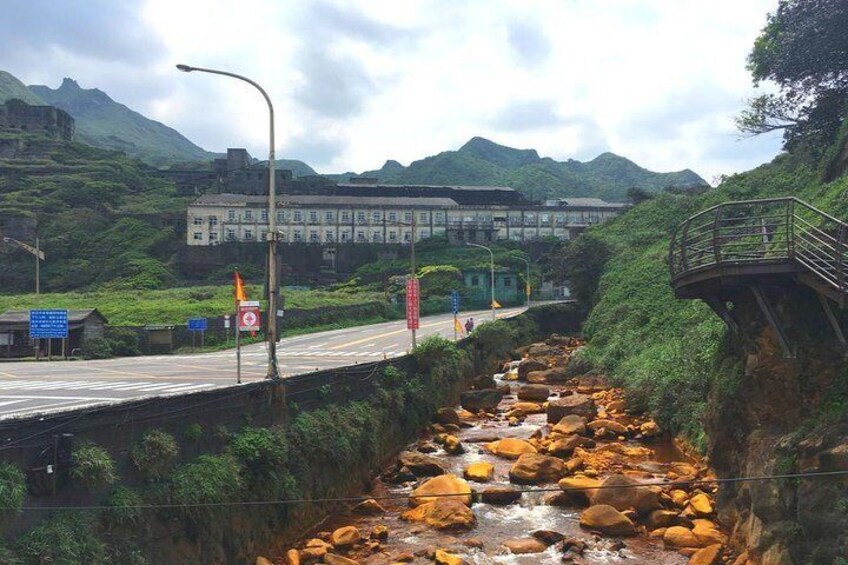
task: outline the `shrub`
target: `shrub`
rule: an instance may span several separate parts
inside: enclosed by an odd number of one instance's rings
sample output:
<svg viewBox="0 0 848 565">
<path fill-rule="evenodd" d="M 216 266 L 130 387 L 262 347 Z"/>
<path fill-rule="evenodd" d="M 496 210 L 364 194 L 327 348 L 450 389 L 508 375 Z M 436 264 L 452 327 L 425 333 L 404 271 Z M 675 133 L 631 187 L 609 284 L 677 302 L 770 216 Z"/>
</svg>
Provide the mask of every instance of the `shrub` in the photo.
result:
<svg viewBox="0 0 848 565">
<path fill-rule="evenodd" d="M 269 471 L 284 465 L 288 452 L 288 444 L 284 433 L 278 430 L 270 428 L 262 428 L 246 427 L 233 437 L 230 445 L 235 458 L 246 466 L 248 470 L 259 473 Z"/>
<path fill-rule="evenodd" d="M 84 340 L 82 348 L 82 354 L 85 359 L 104 359 L 111 358 L 113 354 L 111 346 L 111 341 L 105 338 L 95 337 Z"/>
<path fill-rule="evenodd" d="M 91 443 L 82 443 L 72 451 L 72 464 L 70 472 L 72 480 L 76 483 L 90 490 L 94 490 L 112 484 L 117 478 L 115 463 L 106 449 Z"/>
<path fill-rule="evenodd" d="M 10 514 L 19 512 L 23 503 L 26 493 L 26 486 L 25 477 L 22 471 L 13 465 L 5 463 L 0 463 L 0 516 L 4 516 Z"/>
<path fill-rule="evenodd" d="M 169 491 L 170 503 L 187 506 L 182 510 L 185 516 L 192 520 L 212 519 L 218 514 L 207 507 L 193 507 L 192 505 L 229 502 L 236 499 L 242 491 L 244 484 L 239 463 L 230 455 L 201 455 L 194 462 L 177 467 L 172 475 Z"/>
<path fill-rule="evenodd" d="M 112 354 L 119 356 L 136 356 L 141 355 L 140 343 L 138 334 L 129 328 L 124 328 L 116 327 L 110 329 L 108 336 L 108 340 Z"/>
<path fill-rule="evenodd" d="M 141 474 L 152 479 L 161 479 L 170 472 L 179 453 L 179 448 L 173 436 L 160 430 L 151 430 L 144 435 L 140 443 L 132 449 L 130 455 L 134 464 Z"/>
<path fill-rule="evenodd" d="M 117 486 L 112 492 L 107 499 L 108 509 L 104 510 L 103 517 L 105 522 L 112 528 L 126 526 L 131 526 L 139 522 L 142 516 L 142 509 L 138 507 L 143 504 L 143 500 L 140 494 L 134 490 L 130 488 L 122 486 Z"/>
<path fill-rule="evenodd" d="M 471 336 L 472 350 L 474 354 L 474 358 L 479 367 L 487 368 L 508 356 L 515 344 L 513 340 L 513 331 L 509 323 L 503 320 L 495 320 L 481 323 Z"/>
<path fill-rule="evenodd" d="M 193 423 L 186 427 L 184 431 L 183 430 L 183 435 L 186 440 L 195 442 L 200 440 L 203 434 L 203 430 L 202 426 L 198 423 Z"/>
<path fill-rule="evenodd" d="M 105 563 L 107 558 L 106 547 L 96 536 L 93 515 L 86 513 L 73 512 L 55 515 L 18 538 L 14 547 L 25 563 L 66 565 L 86 563 Z"/>
</svg>

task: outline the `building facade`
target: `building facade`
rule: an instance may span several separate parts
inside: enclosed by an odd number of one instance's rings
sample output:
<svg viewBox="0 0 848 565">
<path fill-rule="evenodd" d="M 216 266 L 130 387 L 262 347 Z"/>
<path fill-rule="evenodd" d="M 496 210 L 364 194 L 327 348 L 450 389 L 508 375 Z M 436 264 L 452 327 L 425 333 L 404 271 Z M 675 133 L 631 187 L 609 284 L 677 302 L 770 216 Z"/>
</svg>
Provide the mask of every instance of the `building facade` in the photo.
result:
<svg viewBox="0 0 848 565">
<path fill-rule="evenodd" d="M 454 243 L 470 242 L 483 243 L 507 240 L 524 241 L 546 238 L 571 239 L 588 226 L 602 222 L 620 213 L 627 205 L 607 203 L 597 199 L 572 199 L 552 200 L 541 204 L 528 201 L 510 187 L 436 187 L 366 184 L 326 184 L 300 194 L 285 194 L 278 196 L 276 220 L 280 241 L 286 243 L 328 244 L 347 243 L 406 244 L 438 235 L 446 236 Z M 187 245 L 206 246 L 229 242 L 253 242 L 266 240 L 268 231 L 267 198 L 259 195 L 223 193 L 203 195 L 188 206 L 187 215 Z"/>
<path fill-rule="evenodd" d="M 52 106 L 40 106 L 30 105 L 18 99 L 10 99 L 0 106 L 0 129 L 10 129 L 43 134 L 58 140 L 72 140 L 75 132 L 75 121 L 67 112 Z"/>
</svg>

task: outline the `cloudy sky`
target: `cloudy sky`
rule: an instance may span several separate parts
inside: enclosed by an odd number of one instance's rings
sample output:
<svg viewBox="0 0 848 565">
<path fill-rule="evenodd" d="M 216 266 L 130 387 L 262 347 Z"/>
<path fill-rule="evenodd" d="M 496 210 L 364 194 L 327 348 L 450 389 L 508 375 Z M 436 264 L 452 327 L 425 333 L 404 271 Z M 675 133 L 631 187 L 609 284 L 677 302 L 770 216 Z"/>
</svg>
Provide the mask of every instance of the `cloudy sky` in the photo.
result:
<svg viewBox="0 0 848 565">
<path fill-rule="evenodd" d="M 267 112 L 260 95 L 244 83 L 211 75 L 178 73 L 173 66 L 178 62 L 244 73 L 266 87 L 276 107 L 277 157 L 301 158 L 323 173 L 378 168 L 390 157 L 404 163 L 459 146 L 476 134 L 513 147 L 537 149 L 542 156 L 588 160 L 605 151 L 613 151 L 657 172 L 691 168 L 706 178 L 748 169 L 771 159 L 780 149 L 779 137 L 739 138 L 732 122 L 753 90 L 744 59 L 777 0 L 401 0 L 239 0 L 2 0 L 5 15 L 0 21 L 0 66 L 27 83 L 58 87 L 63 77 L 75 78 L 83 88 L 99 88 L 121 103 L 173 127 L 207 150 L 220 151 L 233 146 L 247 147 L 257 158 L 267 155 Z"/>
</svg>

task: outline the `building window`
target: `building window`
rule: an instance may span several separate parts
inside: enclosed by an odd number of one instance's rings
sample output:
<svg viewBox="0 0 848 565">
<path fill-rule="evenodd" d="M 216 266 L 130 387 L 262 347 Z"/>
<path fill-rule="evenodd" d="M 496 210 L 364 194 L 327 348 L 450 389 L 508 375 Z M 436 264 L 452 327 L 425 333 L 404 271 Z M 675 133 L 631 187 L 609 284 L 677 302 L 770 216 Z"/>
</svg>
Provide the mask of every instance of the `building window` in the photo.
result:
<svg viewBox="0 0 848 565">
<path fill-rule="evenodd" d="M 358 211 L 357 214 L 357 223 L 365 223 L 366 216 L 364 211 Z"/>
<path fill-rule="evenodd" d="M 268 233 L 267 231 L 263 230 L 260 233 L 260 237 L 261 241 L 267 241 Z"/>
<path fill-rule="evenodd" d="M 314 210 L 310 210 L 309 213 L 309 222 L 312 224 L 317 224 L 318 222 L 318 212 Z"/>
<path fill-rule="evenodd" d="M 287 241 L 288 237 L 286 232 L 280 232 L 279 237 L 280 241 L 284 242 Z"/>
<path fill-rule="evenodd" d="M 412 212 L 404 212 L 404 221 L 408 223 L 411 223 L 412 221 Z"/>
<path fill-rule="evenodd" d="M 309 237 L 309 241 L 312 243 L 318 243 L 320 242 L 318 230 L 310 230 Z"/>
<path fill-rule="evenodd" d="M 512 278 L 510 277 L 504 277 L 503 280 L 503 287 L 506 288 L 512 288 Z"/>
<path fill-rule="evenodd" d="M 194 217 L 193 221 L 193 225 L 203 225 L 203 218 L 201 217 Z"/>
<path fill-rule="evenodd" d="M 214 216 L 209 216 L 209 225 L 212 226 L 217 226 L 218 222 L 218 220 L 217 216 L 212 215 Z"/>
<path fill-rule="evenodd" d="M 227 241 L 235 241 L 236 239 L 236 233 L 234 229 L 229 229 L 228 228 L 226 237 Z"/>
<path fill-rule="evenodd" d="M 329 232 L 329 231 L 325 233 L 325 241 L 328 242 L 333 242 L 334 240 L 334 236 L 333 232 Z"/>
<path fill-rule="evenodd" d="M 388 220 L 392 222 L 397 222 L 397 213 L 395 212 L 389 212 L 388 215 Z"/>
<path fill-rule="evenodd" d="M 346 222 L 344 223 L 350 222 L 350 215 L 349 211 L 342 211 L 341 214 L 341 222 Z"/>
<path fill-rule="evenodd" d="M 381 213 L 378 211 L 372 211 L 372 221 L 375 222 L 379 222 L 381 219 Z"/>
<path fill-rule="evenodd" d="M 422 223 L 426 223 L 428 222 L 427 213 L 425 212 L 420 212 L 419 215 L 419 222 Z"/>
<path fill-rule="evenodd" d="M 411 232 L 407 232 L 404 232 L 404 241 L 408 243 L 409 242 L 411 242 Z"/>
<path fill-rule="evenodd" d="M 214 232 L 212 232 L 209 234 L 209 238 L 210 242 L 213 241 L 217 241 L 218 239 L 218 233 Z"/>
<path fill-rule="evenodd" d="M 381 234 L 378 232 L 376 232 L 372 234 L 372 241 L 375 243 L 379 243 L 381 240 Z"/>
<path fill-rule="evenodd" d="M 229 210 L 228 211 L 228 222 L 232 222 L 236 221 L 236 211 L 232 209 L 231 209 Z"/>
<path fill-rule="evenodd" d="M 197 241 L 201 241 L 203 238 L 202 232 L 194 232 L 193 235 L 193 240 Z"/>
<path fill-rule="evenodd" d="M 440 225 L 444 224 L 445 219 L 444 212 L 438 211 L 434 213 L 434 219 L 435 223 Z"/>
<path fill-rule="evenodd" d="M 479 286 L 479 276 L 475 275 L 471 277 L 471 285 L 474 286 Z"/>
<path fill-rule="evenodd" d="M 295 210 L 293 214 L 294 222 L 299 223 L 303 221 L 303 218 L 302 211 L 298 210 Z"/>
<path fill-rule="evenodd" d="M 283 211 L 279 211 L 276 213 L 276 217 L 277 223 L 281 224 L 285 222 L 285 212 Z"/>
<path fill-rule="evenodd" d="M 253 211 L 248 209 L 249 210 L 245 210 L 244 215 L 245 221 L 249 222 L 254 220 L 254 218 Z"/>
<path fill-rule="evenodd" d="M 359 231 L 357 232 L 357 236 L 356 238 L 358 242 L 365 242 L 366 240 L 365 232 L 363 231 Z"/>
<path fill-rule="evenodd" d="M 325 222 L 328 223 L 332 223 L 335 221 L 334 218 L 334 213 L 331 211 L 326 211 L 325 214 Z"/>
<path fill-rule="evenodd" d="M 244 239 L 248 241 L 252 241 L 254 238 L 254 234 L 252 230 L 245 230 L 244 235 Z"/>
<path fill-rule="evenodd" d="M 345 231 L 342 231 L 340 235 L 340 239 L 343 243 L 344 242 L 348 241 L 350 236 L 349 232 Z"/>
<path fill-rule="evenodd" d="M 260 221 L 266 223 L 268 222 L 268 211 L 267 209 L 263 209 L 260 213 Z"/>
<path fill-rule="evenodd" d="M 389 231 L 388 233 L 388 237 L 389 241 L 393 242 L 397 241 L 397 232 L 395 231 Z"/>
<path fill-rule="evenodd" d="M 302 241 L 302 234 L 300 230 L 295 230 L 293 233 L 293 241 L 298 242 Z"/>
</svg>

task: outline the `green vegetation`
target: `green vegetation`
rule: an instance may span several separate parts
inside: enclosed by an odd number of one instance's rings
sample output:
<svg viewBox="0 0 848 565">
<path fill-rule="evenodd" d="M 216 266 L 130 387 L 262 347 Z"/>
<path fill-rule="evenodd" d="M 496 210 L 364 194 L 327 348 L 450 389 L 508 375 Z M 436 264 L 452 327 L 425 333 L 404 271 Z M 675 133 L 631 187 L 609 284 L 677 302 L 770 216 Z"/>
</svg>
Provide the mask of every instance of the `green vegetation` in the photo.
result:
<svg viewBox="0 0 848 565">
<path fill-rule="evenodd" d="M 0 294 L 0 312 L 11 309 L 50 308 L 97 308 L 113 326 L 176 323 L 183 323 L 190 317 L 200 316 L 213 317 L 233 312 L 234 306 L 232 285 L 221 285 L 157 290 L 107 290 L 87 292 L 5 295 Z M 385 300 L 384 295 L 374 292 L 358 292 L 311 290 L 283 290 L 287 308 L 317 308 L 327 306 L 342 306 Z M 248 285 L 248 297 L 262 297 L 261 286 Z"/>
<path fill-rule="evenodd" d="M 143 476 L 150 479 L 161 479 L 167 476 L 172 469 L 179 454 L 179 448 L 175 438 L 171 435 L 160 430 L 151 430 L 145 434 L 139 444 L 133 447 L 130 452 L 130 457 L 134 465 Z"/>
<path fill-rule="evenodd" d="M 363 172 L 364 177 L 375 177 L 385 183 L 509 186 L 520 190 L 529 197 L 538 200 L 557 197 L 596 197 L 616 201 L 625 201 L 627 190 L 634 187 L 655 191 L 671 186 L 682 187 L 707 184 L 698 175 L 689 170 L 672 173 L 657 173 L 649 171 L 622 157 L 606 152 L 587 162 L 572 160 L 561 162 L 548 158 L 540 158 L 535 150 L 521 150 L 499 145 L 483 138 L 474 137 L 457 151 L 448 151 L 414 162 L 407 168 L 394 161 L 388 161 L 381 170 Z M 346 173 L 335 177 L 346 181 L 353 173 Z"/>
<path fill-rule="evenodd" d="M 59 565 L 72 565 L 84 563 L 95 564 L 107 562 L 107 546 L 96 534 L 96 522 L 94 514 L 74 511 L 54 515 L 19 538 L 14 545 L 18 558 L 13 557 L 9 562 L 14 564 L 19 557 L 21 565 L 38 565 L 47 563 Z"/>
<path fill-rule="evenodd" d="M 21 470 L 15 466 L 7 463 L 0 463 L 0 518 L 4 518 L 11 514 L 19 512 L 26 494 L 26 487 L 25 476 Z"/>
<path fill-rule="evenodd" d="M 106 449 L 91 443 L 84 443 L 75 447 L 72 454 L 72 463 L 70 473 L 72 480 L 77 484 L 89 490 L 95 490 L 114 483 L 118 478 L 114 461 Z"/>
</svg>

